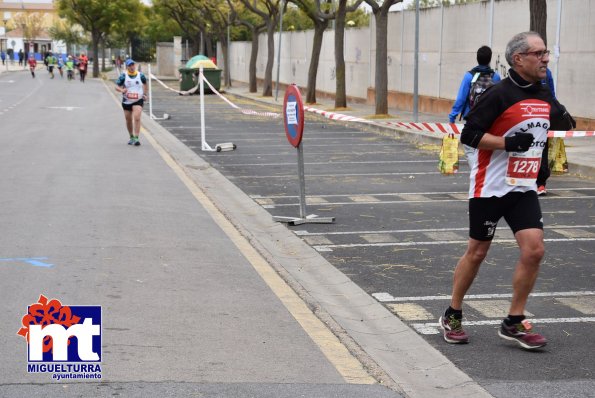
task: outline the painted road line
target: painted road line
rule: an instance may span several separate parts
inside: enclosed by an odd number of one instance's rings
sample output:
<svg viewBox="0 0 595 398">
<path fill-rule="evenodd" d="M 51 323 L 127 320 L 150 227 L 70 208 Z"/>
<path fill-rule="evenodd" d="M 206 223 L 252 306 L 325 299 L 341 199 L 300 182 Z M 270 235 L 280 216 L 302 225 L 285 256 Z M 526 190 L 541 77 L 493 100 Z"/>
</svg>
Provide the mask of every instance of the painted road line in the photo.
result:
<svg viewBox="0 0 595 398">
<path fill-rule="evenodd" d="M 337 161 L 315 162 L 305 162 L 304 165 L 346 165 L 359 164 L 398 164 L 421 163 L 436 163 L 436 160 L 422 160 L 400 161 L 395 161 L 388 160 L 384 161 Z M 295 161 L 293 162 L 263 163 L 250 163 L 228 164 L 224 165 L 227 167 L 251 167 L 266 166 L 264 167 L 273 166 L 295 166 Z"/>
<path fill-rule="evenodd" d="M 297 294 L 277 273 L 271 266 L 221 212 L 211 200 L 184 171 L 181 167 L 152 136 L 145 131 L 146 138 L 192 194 L 235 245 L 282 303 L 319 348 L 347 383 L 362 384 L 375 384 L 376 380 L 369 375 L 360 363 L 339 340 L 309 308 Z"/>
<path fill-rule="evenodd" d="M 380 293 L 373 293 L 372 296 L 380 302 L 399 302 L 422 301 L 429 301 L 450 300 L 452 296 L 448 295 L 422 296 L 394 297 L 388 293 L 382 292 Z M 595 291 L 569 291 L 565 292 L 533 292 L 528 296 L 533 297 L 582 297 L 593 296 L 595 295 Z M 487 299 L 491 299 L 512 298 L 512 293 L 505 293 L 501 294 L 482 294 L 466 295 L 464 300 Z"/>
<path fill-rule="evenodd" d="M 434 172 L 415 172 L 371 173 L 356 173 L 334 174 L 310 174 L 306 175 L 306 178 L 321 178 L 330 177 L 334 178 L 351 177 L 359 177 L 382 176 L 397 176 L 401 175 L 408 176 L 412 177 L 416 175 L 429 175 L 442 174 L 438 171 Z M 261 176 L 263 175 L 255 176 L 252 175 L 248 176 L 228 176 L 229 179 L 260 179 L 283 178 L 281 179 L 295 178 L 295 175 L 271 175 Z M 457 174 L 468 174 L 468 172 L 460 172 Z M 595 197 L 588 197 L 590 198 L 595 198 Z M 294 204 L 297 206 L 298 204 Z"/>
<path fill-rule="evenodd" d="M 369 230 L 347 231 L 335 231 L 311 232 L 304 230 L 295 230 L 294 233 L 299 236 L 320 235 L 351 235 L 374 234 L 386 234 L 413 233 L 436 232 L 461 231 L 468 231 L 468 227 L 444 228 L 422 229 L 411 229 L 389 230 Z M 553 225 L 551 226 L 545 226 L 545 230 L 551 229 L 553 230 L 558 228 L 567 229 L 584 229 L 595 228 L 595 225 L 579 225 L 575 226 L 567 225 Z"/>
<path fill-rule="evenodd" d="M 341 244 L 318 246 L 313 246 L 314 249 L 320 252 L 328 252 L 337 249 L 369 247 L 408 247 L 421 246 L 442 245 L 463 244 L 467 244 L 468 240 L 446 240 L 442 241 L 431 241 L 409 242 L 399 242 L 377 243 L 367 243 Z M 595 241 L 595 238 L 550 238 L 548 239 L 544 239 L 544 242 L 572 242 L 591 241 Z M 494 239 L 493 244 L 516 243 L 516 239 Z"/>
<path fill-rule="evenodd" d="M 47 257 L 36 257 L 32 258 L 0 258 L 0 261 L 9 262 L 23 262 L 37 267 L 52 268 L 55 264 L 51 264 L 40 261 L 41 260 L 46 260 L 49 258 Z"/>
<path fill-rule="evenodd" d="M 576 318 L 535 318 L 529 319 L 532 324 L 556 324 L 579 323 L 588 323 L 595 322 L 595 317 L 578 317 Z M 435 322 L 430 323 L 414 323 L 409 325 L 419 332 L 418 333 L 425 335 L 431 335 L 440 334 L 439 323 Z M 478 326 L 483 326 L 500 325 L 502 321 L 500 320 L 482 320 L 480 321 L 465 321 L 464 323 L 465 327 Z"/>
<path fill-rule="evenodd" d="M 374 196 L 390 196 L 413 195 L 422 195 L 426 196 L 437 195 L 456 195 L 463 194 L 468 195 L 468 191 L 434 191 L 430 192 L 388 192 L 368 193 L 365 195 Z M 296 195 L 251 195 L 252 198 L 269 198 L 273 199 L 280 198 L 300 198 Z M 327 198 L 338 197 L 349 197 L 354 195 L 352 194 L 328 194 L 326 195 L 308 195 L 308 197 L 323 197 Z M 595 191 L 595 187 L 593 188 L 588 188 L 579 187 L 575 188 L 570 188 L 564 189 L 573 191 L 578 190 L 584 190 Z M 553 188 L 551 189 L 548 188 L 548 192 L 557 190 Z M 468 200 L 468 197 L 464 198 Z"/>
<path fill-rule="evenodd" d="M 343 202 L 328 202 L 327 204 L 336 206 L 343 205 L 382 204 L 382 205 L 391 204 L 402 204 L 431 203 L 462 202 L 467 202 L 469 199 L 433 199 L 429 198 L 425 200 L 388 200 L 384 201 L 380 200 Z M 318 175 L 309 175 L 305 177 L 335 177 L 362 176 L 401 175 L 437 174 L 440 172 L 427 172 L 425 173 L 393 173 L 353 174 Z M 556 197 L 550 196 L 541 200 L 545 200 L 547 201 L 565 199 L 594 199 L 595 196 L 571 197 Z M 287 179 L 294 176 L 285 175 L 287 176 L 269 176 L 263 177 L 252 176 L 232 177 L 235 178 L 280 178 L 282 177 Z M 287 203 L 283 204 L 275 204 L 274 207 L 284 207 L 299 206 L 299 203 Z M 569 211 L 554 211 L 548 213 L 563 214 L 569 214 Z M 570 212 L 573 214 L 576 212 L 572 211 Z"/>
</svg>

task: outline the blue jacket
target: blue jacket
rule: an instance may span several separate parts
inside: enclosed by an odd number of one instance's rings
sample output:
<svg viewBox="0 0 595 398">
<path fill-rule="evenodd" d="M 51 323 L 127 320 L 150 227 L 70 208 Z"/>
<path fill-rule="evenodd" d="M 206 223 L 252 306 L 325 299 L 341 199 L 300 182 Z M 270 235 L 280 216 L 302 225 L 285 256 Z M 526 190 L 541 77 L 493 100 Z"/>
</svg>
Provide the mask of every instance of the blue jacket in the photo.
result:
<svg viewBox="0 0 595 398">
<path fill-rule="evenodd" d="M 460 113 L 464 118 L 470 110 L 468 101 L 473 75 L 477 72 L 488 72 L 492 69 L 488 66 L 478 65 L 470 71 L 466 72 L 461 83 L 455 102 L 449 115 L 449 121 L 453 124 Z M 498 73 L 494 72 L 492 79 L 494 83 L 498 83 L 501 79 Z"/>
</svg>

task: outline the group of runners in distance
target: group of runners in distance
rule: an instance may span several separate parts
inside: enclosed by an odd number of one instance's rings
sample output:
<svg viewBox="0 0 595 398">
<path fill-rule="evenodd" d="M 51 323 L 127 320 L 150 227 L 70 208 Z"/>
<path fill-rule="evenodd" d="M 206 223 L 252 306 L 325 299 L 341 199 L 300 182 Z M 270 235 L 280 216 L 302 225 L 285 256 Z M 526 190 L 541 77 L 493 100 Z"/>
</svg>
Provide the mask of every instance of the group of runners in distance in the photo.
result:
<svg viewBox="0 0 595 398">
<path fill-rule="evenodd" d="M 64 78 L 64 71 L 66 71 L 66 76 L 68 80 L 73 80 L 75 77 L 75 70 L 78 70 L 80 81 L 84 83 L 89 61 L 87 56 L 82 52 L 78 57 L 70 55 L 66 56 L 62 55 L 55 56 L 50 52 L 45 55 L 44 64 L 52 80 L 55 76 L 54 69 L 57 68 L 61 78 Z M 35 73 L 37 66 L 37 62 L 33 54 L 31 54 L 28 59 L 28 63 L 32 78 L 36 78 Z"/>
</svg>

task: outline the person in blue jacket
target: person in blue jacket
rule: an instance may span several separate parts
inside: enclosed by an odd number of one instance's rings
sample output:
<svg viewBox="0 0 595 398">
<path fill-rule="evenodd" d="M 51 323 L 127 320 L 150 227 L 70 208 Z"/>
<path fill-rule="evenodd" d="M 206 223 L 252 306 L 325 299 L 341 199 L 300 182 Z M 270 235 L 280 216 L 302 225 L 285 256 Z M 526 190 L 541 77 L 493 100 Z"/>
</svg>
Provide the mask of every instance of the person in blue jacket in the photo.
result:
<svg viewBox="0 0 595 398">
<path fill-rule="evenodd" d="M 477 51 L 477 59 L 478 65 L 471 70 L 466 72 L 461 83 L 456 100 L 449 115 L 449 121 L 453 124 L 457 117 L 460 113 L 464 119 L 465 118 L 470 109 L 469 100 L 470 89 L 474 75 L 478 72 L 483 74 L 492 73 L 492 81 L 495 83 L 499 82 L 501 79 L 498 73 L 491 69 L 490 65 L 492 54 L 490 47 L 486 46 L 482 46 Z"/>
<path fill-rule="evenodd" d="M 547 180 L 550 176 L 549 159 L 548 160 L 549 151 L 548 149 L 550 145 L 551 140 L 552 139 L 548 138 L 546 148 L 542 154 L 542 163 L 548 166 L 541 168 L 536 181 L 538 187 L 537 192 L 538 196 L 543 196 L 547 195 L 547 191 L 546 186 Z M 556 96 L 553 78 L 551 70 L 548 67 L 546 70 L 546 78 L 542 80 L 542 84 L 547 86 L 555 100 Z"/>
</svg>

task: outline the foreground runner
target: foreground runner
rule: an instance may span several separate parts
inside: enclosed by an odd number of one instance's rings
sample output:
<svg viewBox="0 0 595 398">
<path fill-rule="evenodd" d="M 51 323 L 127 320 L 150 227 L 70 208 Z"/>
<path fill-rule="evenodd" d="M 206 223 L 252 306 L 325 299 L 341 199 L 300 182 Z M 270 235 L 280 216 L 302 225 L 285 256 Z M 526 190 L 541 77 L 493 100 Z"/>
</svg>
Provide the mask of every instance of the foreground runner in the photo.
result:
<svg viewBox="0 0 595 398">
<path fill-rule="evenodd" d="M 512 282 L 513 293 L 508 317 L 503 320 L 497 334 L 504 339 L 514 341 L 527 350 L 546 346 L 546 338 L 533 331 L 530 323 L 525 319 L 524 311 L 527 300 L 537 278 L 540 264 L 544 254 L 543 219 L 536 191 L 536 181 L 549 128 L 556 130 L 568 130 L 572 128 L 572 119 L 563 107 L 553 97 L 549 89 L 540 83 L 545 77 L 550 54 L 538 32 L 524 32 L 513 37 L 506 47 L 506 59 L 511 67 L 508 78 L 487 89 L 468 115 L 466 123 L 461 135 L 461 142 L 470 147 L 469 162 L 471 168 L 469 202 L 470 237 L 466 251 L 459 261 L 454 272 L 451 304 L 439 321 L 445 340 L 449 343 L 468 343 L 468 336 L 462 326 L 462 302 L 488 252 L 499 220 L 503 217 L 510 227 L 520 248 L 520 258 L 517 263 Z"/>
<path fill-rule="evenodd" d="M 131 58 L 126 61 L 126 72 L 122 73 L 116 82 L 116 91 L 120 92 L 123 96 L 122 104 L 126 121 L 127 128 L 130 138 L 128 145 L 140 146 L 139 137 L 141 124 L 140 123 L 144 101 L 146 98 L 147 87 L 146 85 L 147 81 L 145 75 L 137 71 L 135 63 Z"/>
</svg>

